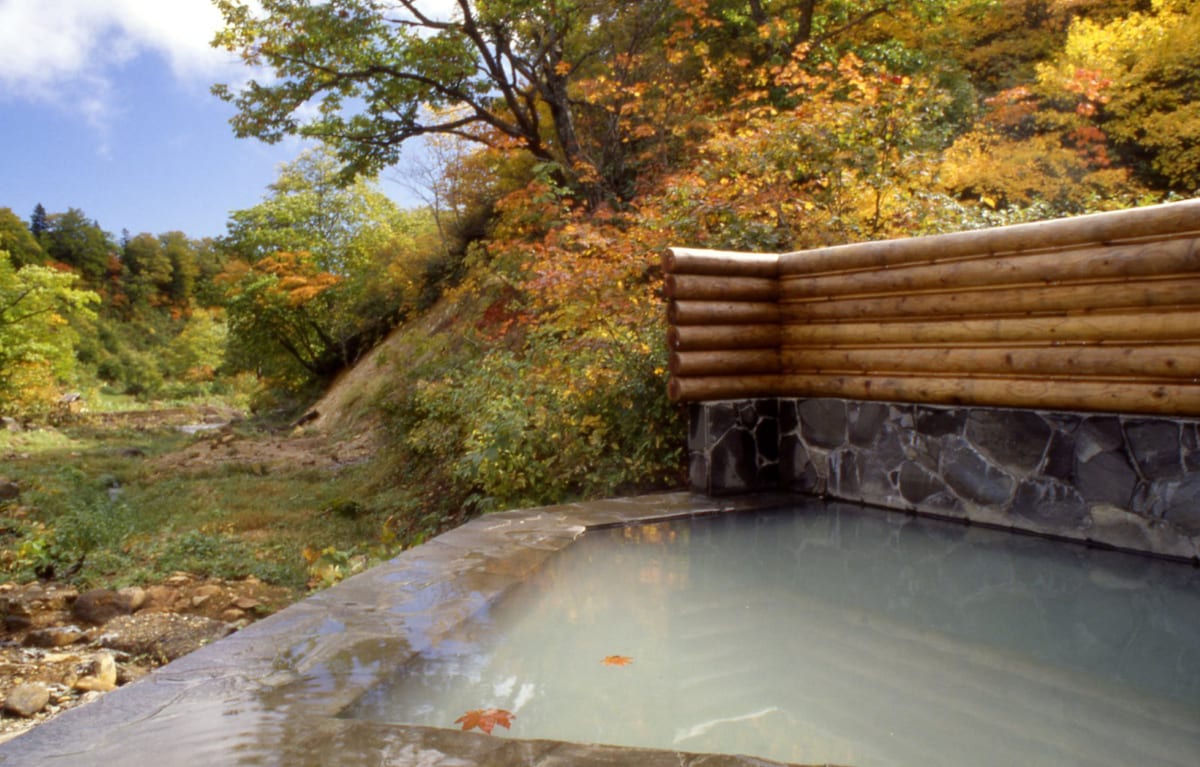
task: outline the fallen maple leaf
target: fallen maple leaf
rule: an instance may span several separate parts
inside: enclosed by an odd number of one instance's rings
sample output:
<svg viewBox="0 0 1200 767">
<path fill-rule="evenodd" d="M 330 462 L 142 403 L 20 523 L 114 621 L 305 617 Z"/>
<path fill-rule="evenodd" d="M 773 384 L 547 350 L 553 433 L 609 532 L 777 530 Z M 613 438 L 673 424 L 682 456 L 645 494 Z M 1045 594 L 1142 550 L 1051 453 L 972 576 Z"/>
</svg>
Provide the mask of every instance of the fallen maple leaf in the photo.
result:
<svg viewBox="0 0 1200 767">
<path fill-rule="evenodd" d="M 611 655 L 605 657 L 602 662 L 606 665 L 613 666 L 625 666 L 630 664 L 633 662 L 633 658 L 627 656 L 617 655 Z"/>
<path fill-rule="evenodd" d="M 489 735 L 497 724 L 511 730 L 511 721 L 516 715 L 506 710 L 492 708 L 490 709 L 478 709 L 469 711 L 455 721 L 456 725 L 461 723 L 464 731 L 474 728 L 478 728 Z"/>
</svg>

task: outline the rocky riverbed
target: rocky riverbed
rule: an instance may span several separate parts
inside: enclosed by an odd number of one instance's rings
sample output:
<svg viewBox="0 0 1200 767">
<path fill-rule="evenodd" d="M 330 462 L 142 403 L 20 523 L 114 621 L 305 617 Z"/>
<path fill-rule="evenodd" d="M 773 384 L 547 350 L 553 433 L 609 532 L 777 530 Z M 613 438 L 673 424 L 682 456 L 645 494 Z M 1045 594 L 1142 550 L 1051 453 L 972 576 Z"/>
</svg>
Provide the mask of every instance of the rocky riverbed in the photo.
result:
<svg viewBox="0 0 1200 767">
<path fill-rule="evenodd" d="M 229 581 L 177 573 L 158 584 L 118 590 L 94 589 L 80 593 L 74 586 L 52 582 L 0 583 L 0 742 L 8 740 L 67 709 L 88 702 L 121 685 L 140 679 L 157 667 L 224 636 L 290 603 L 296 597 L 290 590 L 251 578 Z"/>
<path fill-rule="evenodd" d="M 179 572 L 154 584 L 118 590 L 100 589 L 82 591 L 60 582 L 0 583 L 0 742 L 6 741 L 69 708 L 86 703 L 116 687 L 133 681 L 171 660 L 230 633 L 293 602 L 302 595 L 286 587 L 272 585 L 254 578 L 223 580 Z M 241 433 L 234 429 L 244 414 L 226 408 L 204 407 L 77 415 L 74 421 L 93 428 L 111 428 L 119 434 L 176 428 L 196 436 L 180 449 L 148 458 L 137 445 L 127 445 L 121 435 L 99 448 L 145 464 L 161 475 L 191 476 L 224 471 L 265 475 L 297 468 L 334 473 L 367 459 L 376 449 L 373 431 L 360 428 L 350 440 L 336 440 L 305 425 L 317 416 L 315 412 L 292 428 Z M 55 433 L 53 426 L 27 426 L 8 418 L 0 427 L 13 438 L 8 451 L 0 450 L 0 467 L 24 465 L 34 451 L 20 441 Z M 22 484 L 5 472 L 0 473 L 0 508 L 15 518 L 22 513 Z"/>
</svg>

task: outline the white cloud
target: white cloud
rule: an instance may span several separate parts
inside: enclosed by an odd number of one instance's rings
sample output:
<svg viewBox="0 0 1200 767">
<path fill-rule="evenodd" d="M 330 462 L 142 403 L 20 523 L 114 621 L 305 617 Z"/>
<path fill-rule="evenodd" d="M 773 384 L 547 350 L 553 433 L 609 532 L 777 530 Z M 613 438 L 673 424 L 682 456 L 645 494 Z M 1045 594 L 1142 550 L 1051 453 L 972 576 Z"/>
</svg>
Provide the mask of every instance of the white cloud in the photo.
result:
<svg viewBox="0 0 1200 767">
<path fill-rule="evenodd" d="M 223 22 L 212 0 L 0 0 L 0 94 L 31 98 L 44 97 L 46 88 L 75 85 L 97 76 L 104 76 L 141 52 L 160 55 L 180 80 L 213 80 L 228 77 L 236 79 L 241 64 L 230 53 L 210 47 L 210 41 Z M 435 18 L 450 18 L 457 8 L 457 0 L 422 0 L 421 7 Z"/>
<path fill-rule="evenodd" d="M 223 22 L 211 0 L 0 0 L 0 101 L 48 104 L 89 125 L 95 152 L 100 158 L 109 156 L 116 122 L 126 109 L 122 85 L 126 65 L 138 56 L 148 56 L 155 66 L 168 68 L 176 80 L 204 95 L 212 81 L 245 78 L 244 68 L 230 53 L 211 48 L 210 41 Z"/>
<path fill-rule="evenodd" d="M 210 42 L 224 21 L 211 0 L 0 0 L 0 101 L 48 102 L 93 126 L 103 154 L 114 119 L 121 111 L 122 68 L 137 57 L 149 57 L 167 67 L 177 81 L 204 93 L 213 82 L 227 82 L 236 90 L 252 76 L 270 82 L 271 74 L 265 70 L 251 71 L 232 53 L 212 48 Z M 438 18 L 450 18 L 457 7 L 457 0 L 421 0 L 422 9 Z"/>
<path fill-rule="evenodd" d="M 159 55 L 179 79 L 209 80 L 232 69 L 230 54 L 210 48 L 209 42 L 221 24 L 220 14 L 208 0 L 0 0 L 0 93 L 20 98 L 53 99 L 55 91 L 86 93 L 100 80 L 106 81 L 118 67 L 141 53 Z"/>
</svg>

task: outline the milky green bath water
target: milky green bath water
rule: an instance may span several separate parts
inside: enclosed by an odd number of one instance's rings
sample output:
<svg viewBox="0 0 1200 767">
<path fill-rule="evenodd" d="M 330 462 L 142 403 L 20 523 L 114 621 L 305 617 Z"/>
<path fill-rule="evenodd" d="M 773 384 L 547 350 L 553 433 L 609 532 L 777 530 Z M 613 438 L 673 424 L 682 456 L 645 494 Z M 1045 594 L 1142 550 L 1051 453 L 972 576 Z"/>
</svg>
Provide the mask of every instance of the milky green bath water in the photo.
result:
<svg viewBox="0 0 1200 767">
<path fill-rule="evenodd" d="M 469 709 L 498 708 L 514 712 L 511 731 L 497 726 L 494 735 L 761 756 L 782 761 L 858 765 L 1005 765 L 1200 765 L 1200 572 L 1189 566 L 838 504 L 810 506 L 589 532 L 511 595 L 397 672 L 392 684 L 375 688 L 345 715 L 386 722 L 451 727 Z M 606 665 L 609 655 L 633 659 L 626 665 Z"/>
</svg>

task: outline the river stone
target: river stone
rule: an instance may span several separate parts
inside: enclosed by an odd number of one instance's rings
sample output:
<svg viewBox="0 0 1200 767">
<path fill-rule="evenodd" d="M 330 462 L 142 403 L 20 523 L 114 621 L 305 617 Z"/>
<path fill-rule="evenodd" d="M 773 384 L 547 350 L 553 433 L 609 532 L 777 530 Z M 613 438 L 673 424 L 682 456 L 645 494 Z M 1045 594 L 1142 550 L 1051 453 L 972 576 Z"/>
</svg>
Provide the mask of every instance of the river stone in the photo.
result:
<svg viewBox="0 0 1200 767">
<path fill-rule="evenodd" d="M 119 664 L 117 670 L 117 683 L 122 686 L 139 680 L 146 677 L 151 673 L 151 669 L 145 666 L 134 664 Z"/>
<path fill-rule="evenodd" d="M 947 483 L 957 495 L 967 501 L 981 505 L 994 506 L 1007 501 L 1011 495 L 1015 484 L 1013 478 L 989 463 L 960 438 L 951 438 L 942 455 L 942 473 Z"/>
<path fill-rule="evenodd" d="M 14 586 L 0 596 L 0 616 L 3 628 L 11 632 L 40 629 L 70 621 L 69 606 L 77 598 L 77 591 L 72 587 L 59 584 L 30 583 L 22 586 Z"/>
<path fill-rule="evenodd" d="M 946 490 L 946 486 L 940 478 L 915 462 L 909 461 L 902 464 L 899 474 L 899 490 L 906 501 L 912 504 L 920 504 L 935 494 Z"/>
<path fill-rule="evenodd" d="M 145 589 L 138 586 L 131 586 L 118 589 L 118 594 L 126 600 L 130 612 L 135 612 L 142 608 L 146 603 L 147 595 Z"/>
<path fill-rule="evenodd" d="M 1053 430 L 1041 416 L 1034 412 L 1011 411 L 975 410 L 969 414 L 966 427 L 966 437 L 982 452 L 998 464 L 1019 473 L 1030 473 L 1040 465 Z"/>
<path fill-rule="evenodd" d="M 1125 433 L 1132 453 L 1143 476 L 1149 480 L 1178 478 L 1183 472 L 1183 464 L 1181 460 L 1180 431 L 1179 426 L 1172 422 L 1161 420 L 1139 420 L 1126 423 Z"/>
<path fill-rule="evenodd" d="M 800 422 L 800 418 L 798 409 L 799 403 L 796 399 L 784 399 L 779 402 L 778 409 L 779 428 L 782 435 L 790 435 L 799 434 Z"/>
<path fill-rule="evenodd" d="M 854 498 L 860 498 L 862 494 L 861 480 L 863 468 L 861 458 L 856 452 L 849 450 L 841 450 L 831 454 L 831 480 L 835 492 L 839 497 Z"/>
<path fill-rule="evenodd" d="M 710 491 L 715 494 L 744 491 L 752 486 L 751 467 L 755 466 L 756 446 L 752 433 L 741 429 L 734 429 L 724 434 L 712 449 L 710 471 L 711 484 Z"/>
<path fill-rule="evenodd" d="M 1012 505 L 1012 511 L 1019 516 L 1040 525 L 1048 525 L 1061 530 L 1083 531 L 1090 527 L 1091 521 L 1088 505 L 1083 497 L 1074 487 L 1052 480 L 1026 480 L 1019 486 Z"/>
<path fill-rule="evenodd" d="M 1124 440 L 1120 422 L 1116 417 L 1106 416 L 1089 417 L 1075 432 L 1076 450 L 1076 456 L 1079 461 L 1086 462 L 1099 452 L 1116 450 L 1122 447 Z"/>
<path fill-rule="evenodd" d="M 828 449 L 842 447 L 847 441 L 847 423 L 846 402 L 835 399 L 810 399 L 800 403 L 799 410 L 802 436 L 807 444 Z"/>
<path fill-rule="evenodd" d="M 105 624 L 117 616 L 130 614 L 131 610 L 129 597 L 112 590 L 99 588 L 90 590 L 79 595 L 72 606 L 72 614 L 79 620 L 99 626 Z"/>
<path fill-rule="evenodd" d="M 1073 435 L 1063 430 L 1056 429 L 1052 435 L 1047 450 L 1041 473 L 1048 477 L 1074 484 L 1076 456 L 1075 439 Z"/>
<path fill-rule="evenodd" d="M 885 450 L 871 451 L 873 450 L 857 451 L 846 450 L 841 452 L 840 467 L 844 472 L 852 466 L 856 488 L 852 494 L 865 498 L 896 496 L 899 492 L 896 484 L 899 474 L 898 468 L 904 456 L 888 456 Z"/>
<path fill-rule="evenodd" d="M 63 626 L 59 627 L 50 627 L 31 631 L 24 640 L 24 645 L 31 647 L 54 648 L 67 646 L 77 642 L 83 637 L 83 633 L 77 626 Z"/>
<path fill-rule="evenodd" d="M 1200 534 L 1200 475 L 1189 475 L 1172 493 L 1165 512 L 1166 519 L 1176 525 L 1189 535 L 1195 535 Z"/>
<path fill-rule="evenodd" d="M 886 404 L 871 402 L 850 403 L 847 416 L 849 427 L 849 435 L 850 444 L 861 447 L 870 447 L 876 443 L 881 434 L 888 417 L 890 409 Z"/>
<path fill-rule="evenodd" d="M 718 440 L 728 432 L 738 425 L 738 411 L 732 407 L 723 405 L 704 408 L 707 438 L 710 443 Z"/>
<path fill-rule="evenodd" d="M 134 615 L 120 616 L 108 622 L 98 641 L 104 647 L 138 656 L 149 656 L 168 661 L 173 660 L 232 633 L 233 627 L 223 622 L 195 615 L 168 613 L 143 613 Z"/>
<path fill-rule="evenodd" d="M 916 414 L 915 429 L 917 433 L 936 438 L 947 436 L 961 436 L 966 423 L 967 411 L 959 409 L 946 409 L 918 408 Z"/>
<path fill-rule="evenodd" d="M 1107 503 L 1120 508 L 1129 508 L 1132 504 L 1132 496 L 1138 481 L 1138 477 L 1123 454 L 1115 451 L 1106 451 L 1094 454 L 1090 459 L 1078 463 L 1075 471 L 1076 485 L 1088 501 Z"/>
<path fill-rule="evenodd" d="M 109 692 L 117 687 L 117 666 L 114 658 L 110 653 L 102 652 L 76 666 L 77 678 L 73 685 L 74 689 L 85 692 Z"/>
<path fill-rule="evenodd" d="M 179 589 L 166 585 L 156 584 L 147 587 L 144 591 L 144 598 L 140 610 L 158 612 L 169 611 L 174 608 L 180 597 Z"/>
<path fill-rule="evenodd" d="M 818 472 L 807 448 L 796 434 L 788 434 L 781 439 L 780 450 L 780 474 L 782 486 L 789 489 L 814 494 L 824 493 L 826 487 L 825 480 Z"/>
<path fill-rule="evenodd" d="M 7 695 L 4 706 L 4 711 L 20 717 L 30 717 L 40 712 L 49 702 L 49 689 L 42 683 L 26 683 L 14 687 Z"/>
</svg>

